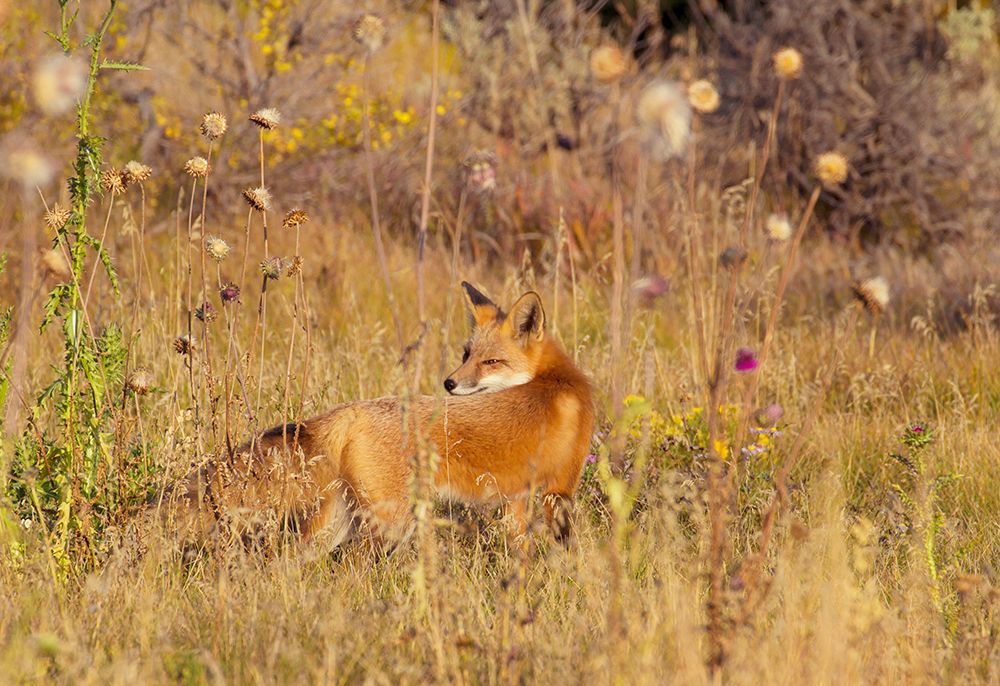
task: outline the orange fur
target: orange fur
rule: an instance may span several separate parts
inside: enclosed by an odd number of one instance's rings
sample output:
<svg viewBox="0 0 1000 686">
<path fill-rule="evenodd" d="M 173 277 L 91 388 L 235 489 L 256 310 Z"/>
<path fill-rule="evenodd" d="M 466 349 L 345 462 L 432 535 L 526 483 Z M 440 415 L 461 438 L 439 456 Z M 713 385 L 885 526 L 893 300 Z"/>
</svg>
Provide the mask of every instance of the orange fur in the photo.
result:
<svg viewBox="0 0 1000 686">
<path fill-rule="evenodd" d="M 229 463 L 209 466 L 190 481 L 183 500 L 201 513 L 196 519 L 202 526 L 229 513 L 271 510 L 288 526 L 308 537 L 326 534 L 334 545 L 348 536 L 359 519 L 367 522 L 373 535 L 392 543 L 406 537 L 412 524 L 409 499 L 414 442 L 404 429 L 403 410 L 415 412 L 421 431 L 437 455 L 434 482 L 439 497 L 495 505 L 515 503 L 514 512 L 523 512 L 528 491 L 541 491 L 548 520 L 560 538 L 568 533 L 567 506 L 576 489 L 591 435 L 593 419 L 592 393 L 588 380 L 544 330 L 544 316 L 537 294 L 524 295 L 507 316 L 497 306 L 469 303 L 475 324 L 464 363 L 450 378 L 493 378 L 492 385 L 472 394 L 445 397 L 421 396 L 405 404 L 394 397 L 346 403 L 300 424 L 270 429 L 240 449 Z"/>
</svg>

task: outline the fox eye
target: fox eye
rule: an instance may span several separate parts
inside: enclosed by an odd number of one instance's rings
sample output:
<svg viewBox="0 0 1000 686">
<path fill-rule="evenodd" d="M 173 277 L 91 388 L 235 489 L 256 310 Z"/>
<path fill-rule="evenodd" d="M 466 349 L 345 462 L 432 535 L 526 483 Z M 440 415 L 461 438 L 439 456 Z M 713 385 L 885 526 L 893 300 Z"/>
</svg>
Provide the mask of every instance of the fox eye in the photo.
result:
<svg viewBox="0 0 1000 686">
<path fill-rule="evenodd" d="M 470 349 L 466 347 L 463 351 L 462 363 L 463 362 L 464 363 L 469 359 L 470 353 Z"/>
<path fill-rule="evenodd" d="M 500 363 L 500 360 L 496 359 L 488 359 L 483 362 L 483 364 L 488 365 L 495 365 Z"/>
</svg>

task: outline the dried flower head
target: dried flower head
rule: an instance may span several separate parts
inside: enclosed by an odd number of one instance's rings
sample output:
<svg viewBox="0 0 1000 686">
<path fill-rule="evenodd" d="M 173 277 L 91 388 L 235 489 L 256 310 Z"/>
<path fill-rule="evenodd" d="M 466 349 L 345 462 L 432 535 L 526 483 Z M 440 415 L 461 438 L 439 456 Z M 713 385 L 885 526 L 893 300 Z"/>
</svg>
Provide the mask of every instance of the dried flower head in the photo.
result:
<svg viewBox="0 0 1000 686">
<path fill-rule="evenodd" d="M 41 267 L 45 274 L 50 275 L 63 282 L 67 282 L 71 280 L 73 275 L 68 262 L 63 252 L 59 250 L 51 249 L 46 250 L 42 250 L 40 255 Z"/>
<path fill-rule="evenodd" d="M 187 355 L 191 355 L 195 348 L 195 343 L 189 334 L 183 334 L 176 337 L 173 342 L 173 348 L 178 354 Z"/>
<path fill-rule="evenodd" d="M 669 289 L 669 281 L 663 277 L 657 274 L 653 274 L 641 277 L 632 284 L 632 290 L 644 300 L 649 301 L 653 300 L 667 293 Z"/>
<path fill-rule="evenodd" d="M 697 111 L 704 114 L 715 112 L 720 107 L 720 96 L 713 84 L 706 80 L 699 80 L 690 84 L 688 88 L 688 99 L 692 107 Z"/>
<path fill-rule="evenodd" d="M 751 371 L 757 368 L 759 364 L 755 351 L 751 348 L 745 347 L 737 349 L 734 367 L 736 371 L 741 372 Z"/>
<path fill-rule="evenodd" d="M 56 168 L 52 160 L 46 155 L 29 139 L 19 137 L 14 139 L 8 138 L 0 151 L 0 176 L 8 178 L 19 183 L 28 190 L 47 185 L 54 177 Z"/>
<path fill-rule="evenodd" d="M 847 179 L 849 166 L 847 158 L 843 155 L 837 152 L 827 152 L 819 155 L 815 162 L 815 173 L 824 186 L 833 187 L 841 184 Z"/>
<path fill-rule="evenodd" d="M 463 165 L 466 171 L 466 183 L 469 190 L 476 194 L 488 194 L 495 190 L 497 184 L 496 165 L 496 156 L 490 151 L 475 151 L 467 156 L 463 161 Z"/>
<path fill-rule="evenodd" d="M 84 94 L 86 87 L 88 70 L 85 62 L 67 55 L 61 54 L 51 55 L 40 62 L 34 72 L 32 79 L 33 93 L 37 104 L 44 114 L 52 116 L 67 112 L 77 104 Z"/>
<path fill-rule="evenodd" d="M 202 305 L 196 308 L 195 315 L 198 320 L 204 322 L 209 323 L 215 320 L 217 316 L 217 313 L 215 309 L 209 301 L 205 301 Z"/>
<path fill-rule="evenodd" d="M 803 59 L 801 54 L 798 50 L 788 47 L 778 51 L 772 56 L 775 72 L 779 78 L 786 80 L 793 80 L 801 77 L 803 70 Z"/>
<path fill-rule="evenodd" d="M 208 162 L 204 157 L 196 156 L 188 160 L 184 166 L 184 171 L 189 175 L 196 178 L 207 176 L 210 170 L 210 166 Z"/>
<path fill-rule="evenodd" d="M 133 159 L 124 165 L 123 174 L 127 185 L 133 184 L 142 185 L 152 174 L 152 169 L 148 166 Z"/>
<path fill-rule="evenodd" d="M 147 367 L 137 367 L 131 371 L 126 380 L 126 388 L 137 395 L 144 395 L 149 391 L 154 382 L 153 374 Z"/>
<path fill-rule="evenodd" d="M 205 248 L 208 255 L 215 261 L 220 262 L 227 257 L 230 251 L 230 246 L 223 239 L 216 237 L 210 237 L 206 239 Z"/>
<path fill-rule="evenodd" d="M 353 27 L 352 33 L 354 40 L 361 44 L 370 52 L 375 52 L 383 45 L 387 31 L 386 23 L 383 18 L 375 14 L 367 13 L 360 17 L 355 23 Z"/>
<path fill-rule="evenodd" d="M 286 276 L 291 277 L 301 273 L 304 262 L 304 258 L 299 255 L 295 255 L 287 261 L 286 268 Z"/>
<path fill-rule="evenodd" d="M 260 212 L 270 211 L 271 207 L 271 193 L 264 187 L 258 187 L 254 188 L 248 188 L 243 191 L 243 197 L 252 208 Z"/>
<path fill-rule="evenodd" d="M 590 70 L 596 80 L 602 83 L 608 84 L 616 82 L 625 74 L 627 67 L 626 59 L 621 49 L 613 45 L 605 45 L 592 50 L 590 58 Z"/>
<path fill-rule="evenodd" d="M 266 279 L 273 280 L 277 280 L 281 276 L 283 269 L 283 260 L 279 257 L 274 256 L 266 259 L 260 263 L 260 269 L 261 273 Z"/>
<path fill-rule="evenodd" d="M 636 112 L 637 119 L 644 130 L 653 155 L 662 159 L 668 159 L 684 153 L 690 136 L 691 118 L 691 109 L 687 99 L 679 86 L 673 82 L 657 81 L 645 88 L 639 97 Z"/>
<path fill-rule="evenodd" d="M 223 136 L 227 129 L 227 121 L 225 116 L 217 112 L 210 112 L 204 116 L 200 128 L 201 134 L 210 140 L 214 140 Z"/>
<path fill-rule="evenodd" d="M 238 301 L 240 293 L 240 287 L 233 283 L 228 283 L 220 289 L 220 299 L 224 305 Z"/>
<path fill-rule="evenodd" d="M 58 203 L 54 203 L 52 207 L 47 210 L 44 215 L 44 221 L 47 227 L 53 230 L 61 229 L 71 217 L 71 211 Z"/>
<path fill-rule="evenodd" d="M 120 194 L 124 191 L 127 184 L 126 180 L 122 172 L 115 168 L 111 168 L 102 172 L 100 178 L 100 186 L 103 192 L 115 195 Z"/>
<path fill-rule="evenodd" d="M 264 108 L 256 111 L 249 116 L 249 120 L 262 129 L 271 130 L 275 129 L 280 122 L 281 118 L 280 112 L 274 108 Z"/>
<path fill-rule="evenodd" d="M 888 283 L 884 277 L 878 276 L 870 278 L 864 280 L 854 286 L 853 290 L 856 297 L 868 311 L 874 315 L 882 313 L 889 302 L 890 296 Z"/>
<path fill-rule="evenodd" d="M 285 216 L 282 225 L 286 229 L 298 228 L 309 221 L 309 217 L 305 211 L 297 208 L 288 211 Z"/>
<path fill-rule="evenodd" d="M 770 214 L 766 221 L 766 228 L 768 236 L 771 240 L 778 242 L 783 242 L 788 240 L 792 234 L 792 228 L 788 218 L 782 214 Z"/>
<path fill-rule="evenodd" d="M 734 246 L 729 246 L 720 253 L 719 260 L 720 264 L 725 268 L 730 269 L 741 267 L 747 258 L 747 252 L 741 248 Z"/>
</svg>

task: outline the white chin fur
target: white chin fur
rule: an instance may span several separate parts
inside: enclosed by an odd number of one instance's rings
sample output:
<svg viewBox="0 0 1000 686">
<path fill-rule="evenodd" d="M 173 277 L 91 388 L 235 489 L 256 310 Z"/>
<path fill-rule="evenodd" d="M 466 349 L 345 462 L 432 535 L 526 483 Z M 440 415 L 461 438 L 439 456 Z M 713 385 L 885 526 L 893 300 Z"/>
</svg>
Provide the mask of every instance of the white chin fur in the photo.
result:
<svg viewBox="0 0 1000 686">
<path fill-rule="evenodd" d="M 512 375 L 502 374 L 495 374 L 484 377 L 474 386 L 458 386 L 450 393 L 453 395 L 469 395 L 477 393 L 491 393 L 527 383 L 532 380 L 532 376 L 525 372 L 520 372 Z"/>
</svg>

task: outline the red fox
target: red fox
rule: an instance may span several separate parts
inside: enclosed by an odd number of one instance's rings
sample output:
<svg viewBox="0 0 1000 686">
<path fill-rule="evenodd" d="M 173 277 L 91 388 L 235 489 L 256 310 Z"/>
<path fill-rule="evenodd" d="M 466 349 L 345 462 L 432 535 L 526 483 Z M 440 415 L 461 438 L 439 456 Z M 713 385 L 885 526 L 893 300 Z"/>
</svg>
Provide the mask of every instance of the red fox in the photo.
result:
<svg viewBox="0 0 1000 686">
<path fill-rule="evenodd" d="M 594 412 L 590 382 L 546 331 L 541 298 L 532 291 L 521 296 L 507 313 L 468 283 L 463 283 L 472 331 L 465 346 L 461 365 L 444 381 L 446 397 L 420 396 L 405 403 L 395 397 L 345 403 L 318 417 L 269 429 L 236 450 L 232 458 L 204 468 L 190 479 L 180 498 L 192 524 L 203 530 L 222 518 L 266 511 L 307 539 L 322 535 L 332 547 L 340 544 L 366 522 L 376 540 L 392 545 L 404 539 L 413 527 L 410 503 L 411 456 L 416 453 L 410 432 L 404 430 L 404 411 L 413 413 L 437 458 L 433 481 L 437 496 L 474 504 L 503 505 L 523 532 L 528 498 L 535 488 L 542 494 L 547 521 L 559 541 L 568 537 L 570 508 L 591 437 Z"/>
</svg>

